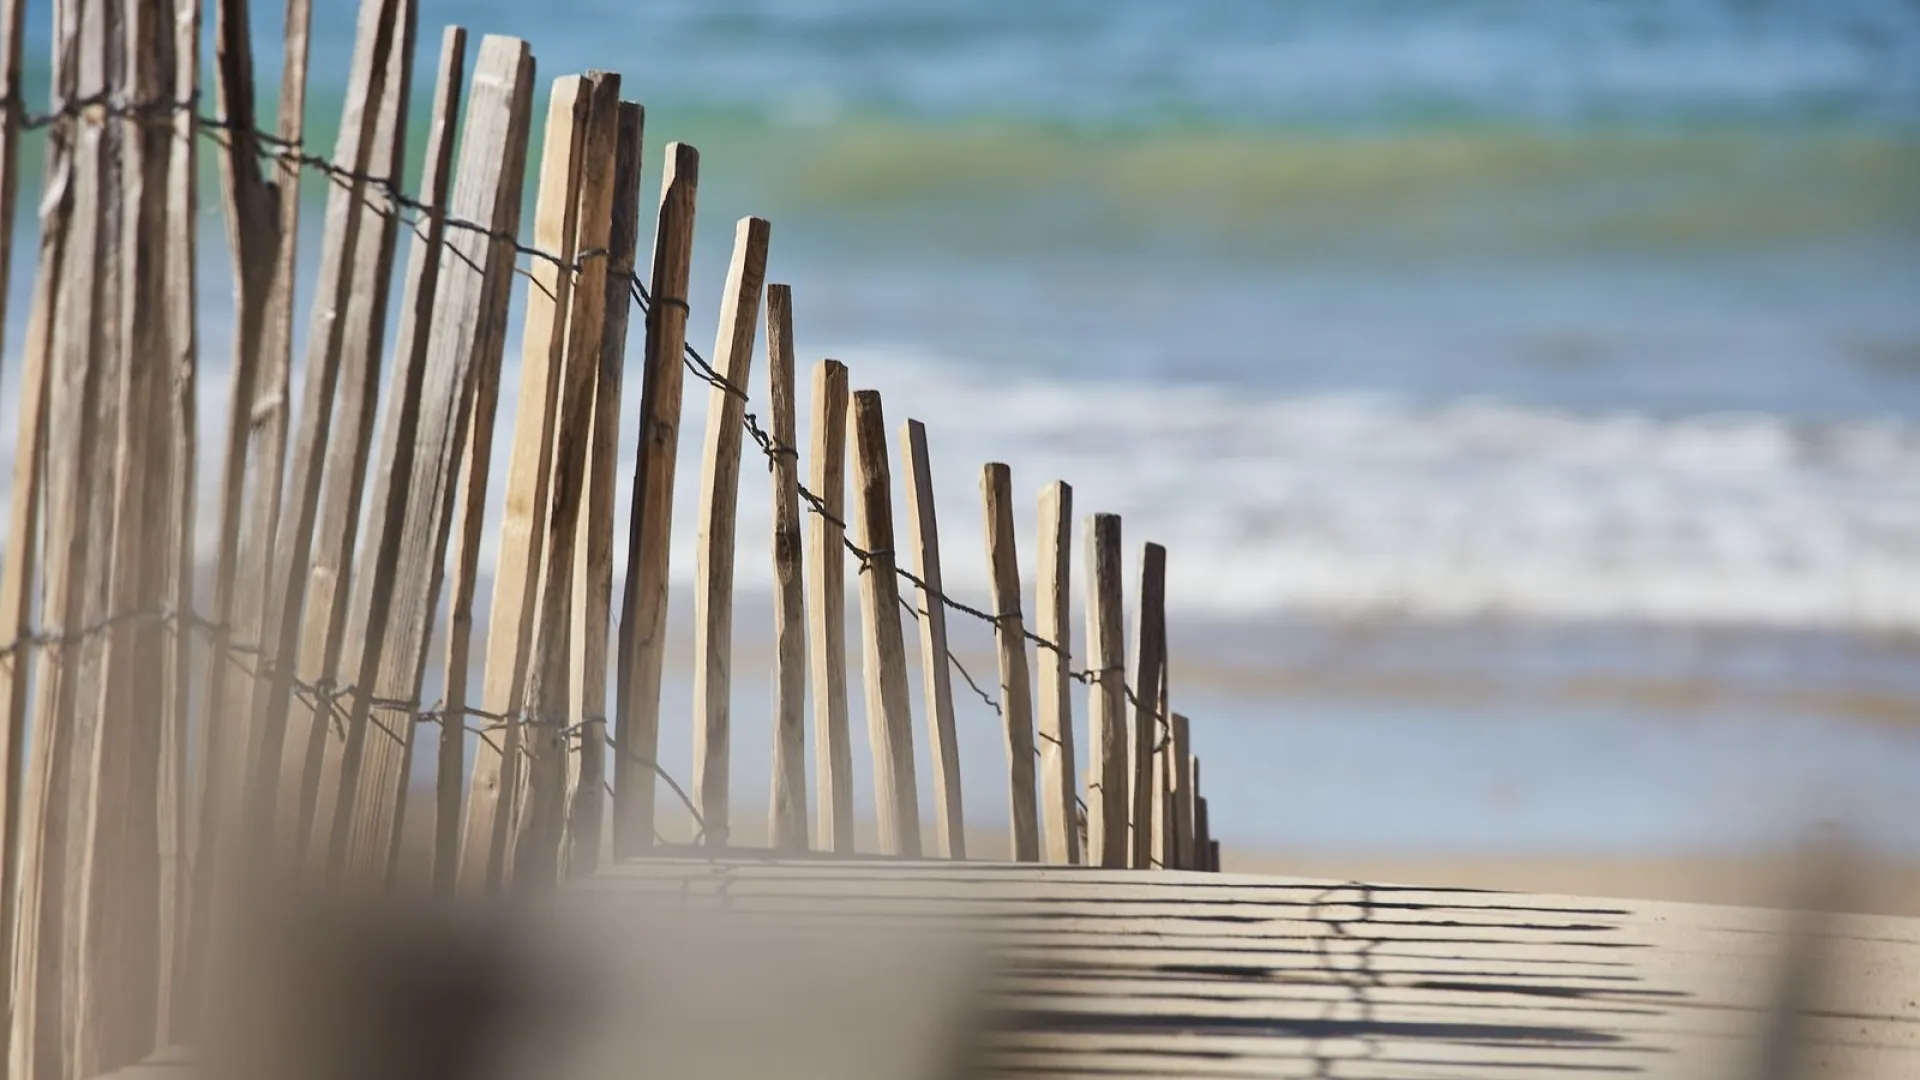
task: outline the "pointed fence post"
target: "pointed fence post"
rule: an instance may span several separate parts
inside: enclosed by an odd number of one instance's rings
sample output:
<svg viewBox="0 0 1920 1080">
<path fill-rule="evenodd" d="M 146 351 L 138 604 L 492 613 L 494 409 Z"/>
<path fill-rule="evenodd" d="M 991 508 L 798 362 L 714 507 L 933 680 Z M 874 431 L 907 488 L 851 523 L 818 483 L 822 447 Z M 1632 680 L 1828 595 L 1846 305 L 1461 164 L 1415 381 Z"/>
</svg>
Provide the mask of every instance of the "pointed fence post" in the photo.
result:
<svg viewBox="0 0 1920 1080">
<path fill-rule="evenodd" d="M 863 653 L 868 723 L 875 768 L 875 786 L 883 854 L 917 857 L 922 853 L 906 662 L 901 627 L 885 423 L 879 392 L 861 389 L 852 395 L 851 423 L 856 467 L 858 545 L 868 554 L 860 572 L 861 615 L 865 632 Z"/>
<path fill-rule="evenodd" d="M 924 693 L 932 749 L 937 855 L 954 860 L 966 859 L 965 820 L 953 702 L 946 614 L 936 512 L 925 428 L 919 421 L 910 419 L 901 426 L 901 453 L 905 474 L 910 538 L 916 557 L 916 573 L 922 582 L 917 619 L 920 635 Z"/>
</svg>

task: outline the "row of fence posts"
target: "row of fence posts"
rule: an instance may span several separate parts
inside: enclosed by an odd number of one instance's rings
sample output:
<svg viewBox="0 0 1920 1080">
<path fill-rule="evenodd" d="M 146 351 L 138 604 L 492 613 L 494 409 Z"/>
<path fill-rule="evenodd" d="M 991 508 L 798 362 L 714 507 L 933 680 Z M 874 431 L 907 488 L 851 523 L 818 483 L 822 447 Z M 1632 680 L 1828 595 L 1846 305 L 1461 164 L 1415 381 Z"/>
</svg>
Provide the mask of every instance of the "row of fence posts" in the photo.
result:
<svg viewBox="0 0 1920 1080">
<path fill-rule="evenodd" d="M 302 146 L 310 0 L 290 4 L 277 128 L 259 129 L 246 3 L 218 5 L 214 117 L 199 103 L 199 0 L 59 0 L 48 115 L 22 106 L 23 0 L 0 0 L 0 302 L 6 291 L 23 131 L 48 133 L 36 273 L 21 360 L 3 375 L 19 418 L 0 597 L 3 821 L 9 1072 L 17 1080 L 87 1078 L 193 1033 L 192 990 L 231 877 L 268 865 L 327 881 L 394 881 L 414 754 L 435 756 L 431 878 L 439 891 L 542 884 L 657 849 L 656 786 L 663 780 L 688 803 L 705 849 L 729 846 L 735 513 L 746 446 L 769 458 L 774 511 L 775 649 L 769 832 L 775 849 L 856 852 L 845 599 L 854 567 L 881 854 L 967 857 L 947 619 L 954 610 L 993 624 L 1015 859 L 1119 867 L 1218 868 L 1186 717 L 1168 711 L 1164 549 L 1141 549 L 1132 656 L 1126 653 L 1119 517 L 1086 519 L 1085 669 L 1071 655 L 1072 490 L 1058 482 L 1041 491 L 1035 621 L 1023 618 L 1011 474 L 991 463 L 980 477 L 993 602 L 979 609 L 945 596 L 926 428 L 909 419 L 891 448 L 879 392 L 849 389 L 847 368 L 829 359 L 814 367 L 808 453 L 800 455 L 792 292 L 764 282 L 769 223 L 738 223 L 711 364 L 685 343 L 699 155 L 681 142 L 665 147 L 651 265 L 637 274 L 644 114 L 607 71 L 555 80 L 548 100 L 529 243 L 519 242 L 534 98 L 534 60 L 524 41 L 486 36 L 470 66 L 464 30 L 441 36 L 417 195 L 404 194 L 416 0 L 363 0 L 338 140 L 330 159 Z M 234 269 L 232 408 L 223 430 L 214 551 L 197 552 L 197 138 L 215 143 Z M 696 524 L 692 784 L 684 790 L 655 762 L 668 616 L 669 544 L 685 372 L 710 390 Z M 293 286 L 303 171 L 329 177 L 301 387 L 293 387 Z M 512 287 L 528 279 L 503 509 L 486 507 Z M 934 841 L 923 844 L 903 612 L 917 623 L 933 781 Z M 613 611 L 620 422 L 630 408 L 640 426 L 619 618 Z M 764 294 L 769 428 L 746 408 Z M 631 307 L 644 309 L 643 384 L 622 398 Z M 496 539 L 489 621 L 476 641 L 473 611 L 487 534 Z M 1077 777 L 1072 698 L 1087 686 L 1092 768 Z M 410 237 L 395 333 L 387 337 L 389 284 L 402 235 Z M 443 700 L 421 704 L 438 625 Z M 892 453 L 904 471 L 905 531 L 896 538 Z M 196 570 L 208 554 L 213 576 L 196 615 Z M 813 728 L 812 821 L 805 743 Z"/>
</svg>

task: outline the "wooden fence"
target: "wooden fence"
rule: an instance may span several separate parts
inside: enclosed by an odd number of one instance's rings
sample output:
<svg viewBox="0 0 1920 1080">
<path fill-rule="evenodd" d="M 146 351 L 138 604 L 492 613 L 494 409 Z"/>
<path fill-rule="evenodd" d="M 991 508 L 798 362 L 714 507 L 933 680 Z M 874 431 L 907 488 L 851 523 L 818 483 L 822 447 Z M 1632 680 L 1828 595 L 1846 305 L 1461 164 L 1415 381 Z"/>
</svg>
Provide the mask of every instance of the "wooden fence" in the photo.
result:
<svg viewBox="0 0 1920 1080">
<path fill-rule="evenodd" d="M 23 0 L 0 0 L 0 301 L 5 298 L 24 132 L 46 133 L 36 273 L 22 354 L 0 374 L 19 423 L 0 598 L 2 896 L 13 1078 L 66 1080 L 126 1064 L 193 1029 L 190 991 L 229 876 L 264 864 L 322 882 L 395 882 L 415 755 L 434 761 L 430 882 L 441 892 L 545 885 L 656 849 L 656 797 L 684 799 L 706 849 L 729 846 L 736 506 L 749 453 L 770 463 L 774 534 L 747 549 L 773 557 L 776 652 L 772 716 L 743 718 L 745 734 L 772 740 L 770 835 L 779 850 L 856 853 L 845 592 L 855 582 L 881 855 L 967 857 L 948 619 L 983 619 L 997 642 L 998 695 L 983 692 L 1004 728 L 1014 858 L 1118 867 L 1207 869 L 1218 865 L 1185 718 L 1168 711 L 1163 548 L 1143 546 L 1128 653 L 1119 517 L 1086 518 L 1085 663 L 1072 652 L 1072 489 L 1056 481 L 1040 491 L 1034 618 L 1024 615 L 1010 469 L 989 463 L 980 478 L 992 600 L 972 606 L 944 594 L 927 427 L 910 419 L 890 437 L 882 400 L 833 359 L 815 365 L 805 455 L 799 431 L 794 292 L 764 280 L 770 225 L 754 217 L 737 223 L 711 362 L 685 342 L 699 154 L 681 142 L 663 148 L 651 264 L 637 264 L 644 115 L 609 71 L 555 79 L 545 98 L 544 142 L 530 158 L 537 82 L 527 43 L 448 28 L 440 39 L 423 147 L 408 146 L 417 29 L 414 0 L 363 0 L 337 146 L 320 156 L 302 142 L 310 0 L 291 3 L 276 127 L 261 128 L 245 0 L 218 3 L 211 108 L 201 105 L 199 0 L 58 0 L 48 113 L 22 104 Z M 693 773 L 683 786 L 657 764 L 678 441 L 687 373 L 711 400 L 701 457 L 693 615 Z M 198 430 L 196 140 L 215 145 L 235 280 L 230 414 L 217 432 Z M 329 177 L 303 365 L 291 363 L 303 172 Z M 526 287 L 504 509 L 486 506 L 512 290 Z M 915 622 L 932 777 L 933 838 L 923 839 L 903 612 Z M 747 409 L 764 297 L 766 426 Z M 619 483 L 633 490 L 617 616 L 615 501 Z M 487 626 L 473 626 L 481 548 L 496 537 Z M 1078 773 L 1072 703 L 1084 685 L 1091 743 L 1084 785 Z M 623 477 L 617 452 L 628 413 L 638 428 L 638 465 Z M 217 491 L 195 490 L 201 453 L 222 462 Z M 622 387 L 631 336 L 641 336 L 640 387 Z M 386 310 L 401 241 L 407 249 L 399 312 Z M 203 495 L 216 521 L 211 551 L 195 543 Z M 417 194 L 398 186 L 412 152 L 423 160 Z M 895 459 L 905 483 L 904 525 L 893 508 Z M 519 220 L 528 176 L 537 184 L 530 226 Z M 444 697 L 420 701 L 432 671 Z"/>
</svg>

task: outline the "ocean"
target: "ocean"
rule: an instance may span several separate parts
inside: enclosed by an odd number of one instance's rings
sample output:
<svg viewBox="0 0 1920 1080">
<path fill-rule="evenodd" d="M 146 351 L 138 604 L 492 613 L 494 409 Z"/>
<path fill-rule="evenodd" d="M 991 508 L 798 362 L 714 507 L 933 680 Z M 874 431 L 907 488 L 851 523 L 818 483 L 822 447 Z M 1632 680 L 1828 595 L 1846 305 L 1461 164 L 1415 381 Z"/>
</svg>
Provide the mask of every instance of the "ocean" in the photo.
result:
<svg viewBox="0 0 1920 1080">
<path fill-rule="evenodd" d="M 441 24 L 527 37 L 545 81 L 594 66 L 624 73 L 624 96 L 647 104 L 648 206 L 666 141 L 692 142 L 703 154 L 691 341 L 707 346 L 734 219 L 756 213 L 774 222 L 768 279 L 793 284 L 801 360 L 833 355 L 885 395 L 889 420 L 928 423 L 952 591 L 985 602 L 976 477 L 982 461 L 1009 462 L 1019 490 L 1070 480 L 1077 510 L 1123 513 L 1130 554 L 1146 539 L 1168 545 L 1173 701 L 1193 718 L 1217 821 L 1230 842 L 1328 848 L 1667 851 L 1778 843 L 1814 818 L 1842 813 L 1879 844 L 1920 852 L 1920 64 L 1920 5 L 1906 0 L 1355 0 L 1118 2 L 420 0 L 420 71 L 430 73 Z M 742 479 L 740 671 L 765 671 L 769 506 L 752 461 Z M 309 139 L 331 146 L 351 47 L 353 6 L 327 4 L 315 14 Z M 216 189 L 208 184 L 204 279 L 208 421 L 224 409 L 226 279 Z M 704 396 L 689 390 L 676 579 L 689 581 Z M 995 716 L 962 698 L 968 777 L 1001 769 Z M 764 738 L 736 734 L 736 792 L 764 787 Z M 277 11 L 256 11 L 263 84 L 276 80 Z M 29 14 L 30 87 L 43 94 L 47 11 Z M 956 629 L 961 655 L 992 671 L 986 636 Z M 743 676 L 738 716 L 764 716 L 766 688 Z M 668 723 L 667 762 L 689 760 L 687 733 Z M 24 312 L 30 271 L 16 267 L 9 312 Z M 1034 517 L 1018 518 L 1030 568 Z"/>
</svg>

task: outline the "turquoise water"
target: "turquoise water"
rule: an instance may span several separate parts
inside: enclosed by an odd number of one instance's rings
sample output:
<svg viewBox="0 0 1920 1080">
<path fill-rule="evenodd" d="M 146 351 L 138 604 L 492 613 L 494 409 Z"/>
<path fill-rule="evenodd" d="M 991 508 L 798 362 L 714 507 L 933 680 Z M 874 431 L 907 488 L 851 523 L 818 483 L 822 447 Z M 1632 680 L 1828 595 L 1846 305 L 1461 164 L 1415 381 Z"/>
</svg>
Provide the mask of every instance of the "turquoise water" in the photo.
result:
<svg viewBox="0 0 1920 1080">
<path fill-rule="evenodd" d="M 692 338 L 704 347 L 735 217 L 772 218 L 771 279 L 794 284 L 801 357 L 836 356 L 887 396 L 889 417 L 928 421 L 954 591 L 985 596 L 973 478 L 982 460 L 1009 461 L 1022 489 L 1070 478 L 1079 509 L 1124 512 L 1129 543 L 1166 542 L 1175 620 L 1198 625 L 1175 675 L 1219 725 L 1204 742 L 1239 751 L 1212 773 L 1247 840 L 1429 846 L 1673 846 L 1768 836 L 1768 799 L 1853 786 L 1882 841 L 1920 847 L 1908 808 L 1920 797 L 1920 693 L 1908 675 L 1920 622 L 1920 113 L 1920 6 L 1905 0 L 1355 0 L 1120 2 L 421 0 L 422 73 L 443 23 L 527 37 L 546 80 L 594 66 L 623 72 L 625 96 L 646 103 L 649 169 L 667 140 L 693 142 L 703 153 Z M 353 32 L 352 4 L 324 4 L 315 16 L 310 141 L 331 146 Z M 226 350 L 219 219 L 207 204 L 208 423 Z M 749 469 L 741 522 L 743 588 L 751 595 L 771 579 L 756 551 L 770 517 Z M 274 81 L 277 4 L 256 12 L 263 82 Z M 1352 667 L 1333 688 L 1308 678 L 1335 644 Z M 691 394 L 683 461 L 696 461 L 705 401 Z M 970 721 L 987 771 L 996 747 L 985 713 Z M 746 752 L 735 789 L 757 792 L 765 771 Z M 34 9 L 28 54 L 44 56 L 47 11 Z M 679 488 L 679 521 L 691 521 L 696 482 Z M 693 567 L 689 528 L 675 557 L 683 580 Z M 1351 790 L 1403 793 L 1354 807 Z"/>
</svg>

